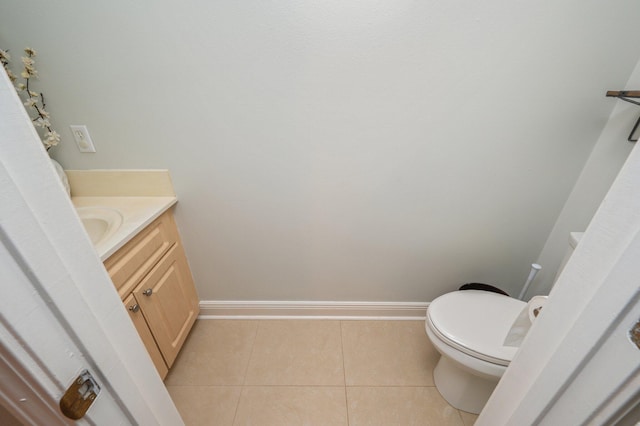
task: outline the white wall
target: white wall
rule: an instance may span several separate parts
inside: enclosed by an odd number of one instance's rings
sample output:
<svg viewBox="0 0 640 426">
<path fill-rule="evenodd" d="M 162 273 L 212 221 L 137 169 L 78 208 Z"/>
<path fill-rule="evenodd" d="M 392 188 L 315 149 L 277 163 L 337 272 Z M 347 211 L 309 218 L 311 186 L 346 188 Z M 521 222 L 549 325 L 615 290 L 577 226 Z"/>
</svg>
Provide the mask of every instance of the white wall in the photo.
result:
<svg viewBox="0 0 640 426">
<path fill-rule="evenodd" d="M 630 332 L 640 317 L 640 288 L 637 278 L 640 274 L 640 191 L 640 151 L 636 149 L 630 155 L 594 216 L 588 229 L 559 278 L 541 315 L 537 318 L 477 421 L 477 426 L 496 425 L 512 426 L 529 425 L 603 425 L 636 424 L 639 418 L 630 416 L 623 422 L 616 421 L 638 402 L 638 390 L 640 386 L 640 371 L 638 367 L 638 347 L 630 340 Z"/>
<path fill-rule="evenodd" d="M 485 2 L 337 1 L 192 1 L 90 2 L 5 1 L 0 19 L 0 44 L 16 53 L 26 44 L 39 50 L 40 79 L 56 124 L 67 140 L 52 153 L 67 168 L 170 168 L 180 201 L 177 218 L 202 300 L 382 300 L 427 301 L 468 281 L 489 282 L 517 294 L 532 261 L 536 260 L 616 101 L 604 98 L 605 91 L 623 87 L 640 55 L 634 28 L 640 5 L 632 0 L 587 3 L 570 0 L 542 4 L 491 0 Z M 87 124 L 99 152 L 80 155 L 71 140 L 68 124 Z"/>
<path fill-rule="evenodd" d="M 587 227 L 626 159 L 635 143 L 626 142 L 635 122 L 640 114 L 640 108 L 629 103 L 611 98 L 615 105 L 612 113 L 603 130 L 551 232 L 540 254 L 538 262 L 545 267 L 543 271 L 538 275 L 534 285 L 529 289 L 528 295 L 541 294 L 548 294 L 553 284 L 558 269 L 568 247 L 568 241 L 569 233 L 573 231 L 584 231 Z M 640 61 L 626 84 L 626 90 L 636 90 L 640 85 Z"/>
</svg>

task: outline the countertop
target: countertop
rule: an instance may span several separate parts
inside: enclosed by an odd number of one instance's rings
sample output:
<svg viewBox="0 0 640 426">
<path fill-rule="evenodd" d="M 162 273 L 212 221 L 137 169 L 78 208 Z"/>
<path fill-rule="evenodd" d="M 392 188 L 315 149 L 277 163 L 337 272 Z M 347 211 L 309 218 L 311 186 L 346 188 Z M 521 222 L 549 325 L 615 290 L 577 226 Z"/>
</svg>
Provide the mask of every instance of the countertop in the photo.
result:
<svg viewBox="0 0 640 426">
<path fill-rule="evenodd" d="M 75 207 L 101 207 L 116 210 L 122 214 L 122 224 L 107 238 L 94 246 L 101 260 L 105 260 L 114 253 L 147 226 L 177 202 L 177 198 L 173 196 L 73 196 L 71 200 Z"/>
</svg>

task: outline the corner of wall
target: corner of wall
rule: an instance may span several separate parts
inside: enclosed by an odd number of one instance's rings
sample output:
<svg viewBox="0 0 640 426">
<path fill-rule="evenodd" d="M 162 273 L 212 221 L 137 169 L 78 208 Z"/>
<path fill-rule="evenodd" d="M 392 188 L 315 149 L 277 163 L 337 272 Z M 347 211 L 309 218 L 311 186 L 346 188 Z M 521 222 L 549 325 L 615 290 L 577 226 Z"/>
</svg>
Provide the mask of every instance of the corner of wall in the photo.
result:
<svg viewBox="0 0 640 426">
<path fill-rule="evenodd" d="M 617 102 L 604 127 L 549 235 L 538 258 L 538 263 L 543 266 L 543 271 L 538 277 L 538 282 L 533 284 L 533 289 L 537 290 L 535 294 L 548 294 L 552 288 L 557 271 L 568 248 L 569 233 L 575 231 L 585 231 L 635 144 L 627 141 L 628 134 L 640 112 L 638 108 L 623 102 Z M 636 89 L 640 86 L 640 60 L 629 78 L 625 88 Z M 533 294 L 530 289 L 529 295 Z"/>
</svg>

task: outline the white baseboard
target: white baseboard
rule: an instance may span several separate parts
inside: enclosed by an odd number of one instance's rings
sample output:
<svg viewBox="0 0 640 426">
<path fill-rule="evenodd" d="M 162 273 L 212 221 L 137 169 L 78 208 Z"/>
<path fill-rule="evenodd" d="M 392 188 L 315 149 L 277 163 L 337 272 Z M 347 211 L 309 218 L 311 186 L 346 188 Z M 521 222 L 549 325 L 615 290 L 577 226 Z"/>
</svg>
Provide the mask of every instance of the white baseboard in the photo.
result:
<svg viewBox="0 0 640 426">
<path fill-rule="evenodd" d="M 424 302 L 337 302 L 325 301 L 321 302 L 309 301 L 200 301 L 200 319 L 318 319 L 371 320 L 425 320 L 428 303 Z"/>
</svg>

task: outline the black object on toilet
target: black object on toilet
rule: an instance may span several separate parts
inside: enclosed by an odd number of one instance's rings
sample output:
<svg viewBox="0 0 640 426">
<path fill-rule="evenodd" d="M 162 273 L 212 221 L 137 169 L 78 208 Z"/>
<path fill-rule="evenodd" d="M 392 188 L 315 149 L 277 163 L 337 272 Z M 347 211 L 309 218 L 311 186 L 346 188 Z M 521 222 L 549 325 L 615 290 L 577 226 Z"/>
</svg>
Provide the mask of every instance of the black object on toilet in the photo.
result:
<svg viewBox="0 0 640 426">
<path fill-rule="evenodd" d="M 458 289 L 461 290 L 479 290 L 492 292 L 500 294 L 507 296 L 509 296 L 507 293 L 500 289 L 491 285 L 480 283 L 468 283 L 463 285 Z"/>
</svg>

